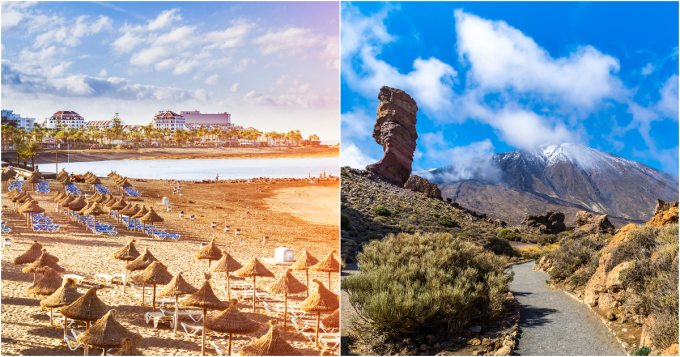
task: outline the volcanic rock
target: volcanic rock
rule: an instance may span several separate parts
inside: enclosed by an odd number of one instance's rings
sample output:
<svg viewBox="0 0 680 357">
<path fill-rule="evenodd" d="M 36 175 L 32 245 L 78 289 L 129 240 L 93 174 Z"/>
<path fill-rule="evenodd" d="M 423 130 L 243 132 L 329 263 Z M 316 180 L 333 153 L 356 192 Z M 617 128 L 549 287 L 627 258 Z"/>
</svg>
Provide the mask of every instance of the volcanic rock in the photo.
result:
<svg viewBox="0 0 680 357">
<path fill-rule="evenodd" d="M 672 202 L 664 202 L 663 200 L 657 199 L 656 207 L 654 212 L 655 214 L 647 224 L 649 226 L 662 227 L 670 223 L 678 223 L 679 213 L 678 201 Z"/>
<path fill-rule="evenodd" d="M 380 90 L 379 97 L 380 101 L 377 111 L 377 120 L 374 127 L 373 136 L 377 143 L 383 146 L 385 154 L 379 162 L 367 166 L 366 169 L 382 176 L 402 188 L 409 178 L 412 168 L 413 154 L 415 150 L 418 136 L 416 131 L 417 113 L 418 108 L 416 103 L 408 94 L 401 90 L 383 86 Z"/>
<path fill-rule="evenodd" d="M 545 234 L 555 234 L 567 230 L 564 222 L 565 214 L 560 212 L 547 211 L 545 215 L 535 214 L 526 214 L 521 224 L 523 226 L 531 230 L 538 231 Z"/>
<path fill-rule="evenodd" d="M 616 229 L 612 223 L 608 220 L 608 216 L 606 214 L 602 215 L 598 215 L 594 217 L 591 213 L 584 211 L 579 211 L 576 215 L 577 230 L 583 231 L 592 234 L 600 233 L 602 234 L 606 233 L 613 234 L 615 233 Z"/>
<path fill-rule="evenodd" d="M 441 192 L 439 188 L 434 184 L 429 182 L 428 180 L 417 175 L 411 175 L 405 183 L 404 187 L 415 191 L 424 193 L 426 197 L 442 199 Z"/>
</svg>

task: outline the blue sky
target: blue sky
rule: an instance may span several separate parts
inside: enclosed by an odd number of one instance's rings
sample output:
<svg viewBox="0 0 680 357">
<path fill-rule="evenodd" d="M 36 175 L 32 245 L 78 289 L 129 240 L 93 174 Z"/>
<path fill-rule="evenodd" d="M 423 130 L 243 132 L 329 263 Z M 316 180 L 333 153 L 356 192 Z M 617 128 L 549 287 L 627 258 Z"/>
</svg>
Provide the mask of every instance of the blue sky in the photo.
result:
<svg viewBox="0 0 680 357">
<path fill-rule="evenodd" d="M 325 2 L 40 2 L 36 3 L 2 2 L 2 106 L 24 116 L 37 118 L 39 122 L 59 110 L 74 110 L 89 120 L 109 120 L 117 111 L 127 124 L 148 124 L 156 110 L 200 110 L 205 113 L 230 112 L 235 124 L 254 127 L 263 131 L 285 131 L 300 129 L 304 136 L 315 134 L 326 140 L 339 140 L 339 3 Z"/>
<path fill-rule="evenodd" d="M 378 89 L 384 85 L 403 89 L 415 99 L 419 107 L 417 128 L 419 135 L 413 168 L 422 169 L 470 163 L 469 157 L 532 147 L 547 143 L 576 142 L 624 157 L 678 176 L 678 2 L 404 2 L 400 3 L 342 2 L 341 60 L 342 164 L 361 168 L 382 158 L 382 149 L 371 136 L 376 114 Z"/>
</svg>

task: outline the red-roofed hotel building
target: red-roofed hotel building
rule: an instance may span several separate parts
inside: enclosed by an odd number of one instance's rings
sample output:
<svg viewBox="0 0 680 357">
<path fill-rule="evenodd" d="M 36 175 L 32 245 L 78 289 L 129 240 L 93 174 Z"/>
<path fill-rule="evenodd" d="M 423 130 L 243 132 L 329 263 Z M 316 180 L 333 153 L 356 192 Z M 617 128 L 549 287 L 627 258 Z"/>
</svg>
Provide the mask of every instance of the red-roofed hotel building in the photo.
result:
<svg viewBox="0 0 680 357">
<path fill-rule="evenodd" d="M 183 116 L 168 110 L 169 111 L 158 111 L 156 115 L 154 115 L 153 122 L 154 128 L 159 129 L 169 129 L 174 132 L 174 131 L 179 129 L 184 131 L 185 120 Z"/>
<path fill-rule="evenodd" d="M 73 111 L 60 111 L 55 113 L 50 117 L 45 119 L 43 123 L 43 128 L 56 129 L 58 124 L 65 128 L 72 128 L 79 129 L 84 127 L 85 122 L 84 118 L 77 113 Z"/>
</svg>

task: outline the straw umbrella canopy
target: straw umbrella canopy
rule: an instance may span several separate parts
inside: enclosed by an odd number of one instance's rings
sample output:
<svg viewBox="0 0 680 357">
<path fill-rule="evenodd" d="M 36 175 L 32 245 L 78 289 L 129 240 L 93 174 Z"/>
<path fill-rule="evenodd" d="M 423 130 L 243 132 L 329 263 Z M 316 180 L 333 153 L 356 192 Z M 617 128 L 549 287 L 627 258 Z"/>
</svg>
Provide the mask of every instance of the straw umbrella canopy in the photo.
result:
<svg viewBox="0 0 680 357">
<path fill-rule="evenodd" d="M 15 258 L 13 262 L 15 266 L 20 265 L 28 264 L 33 262 L 41 256 L 42 252 L 42 245 L 35 240 L 34 240 L 32 245 L 23 253 Z"/>
<path fill-rule="evenodd" d="M 304 250 L 302 255 L 290 268 L 293 270 L 304 270 L 306 273 L 307 291 L 306 295 L 309 296 L 309 268 L 319 262 L 319 260 L 313 256 L 308 252 Z"/>
<path fill-rule="evenodd" d="M 329 254 L 316 264 L 308 269 L 312 270 L 310 271 L 327 272 L 328 274 L 328 284 L 330 289 L 331 283 L 331 273 L 335 272 L 338 273 L 340 272 L 340 266 L 339 262 L 335 258 L 334 253 L 337 251 L 332 250 Z"/>
<path fill-rule="evenodd" d="M 135 239 L 131 239 L 126 245 L 126 246 L 115 252 L 111 254 L 110 253 L 110 257 L 118 260 L 127 261 L 132 261 L 139 257 L 140 253 L 138 251 L 135 246 Z M 124 268 L 125 272 L 125 277 L 123 283 L 124 294 L 126 289 L 127 275 L 128 270 Z"/>
<path fill-rule="evenodd" d="M 78 212 L 87 206 L 89 204 L 82 197 L 78 197 L 78 198 L 68 204 L 68 209 L 75 212 Z"/>
<path fill-rule="evenodd" d="M 209 244 L 202 248 L 196 253 L 195 252 L 194 257 L 200 260 L 204 260 L 207 259 L 209 263 L 209 268 L 210 268 L 212 260 L 218 260 L 222 258 L 222 252 L 217 246 L 215 242 L 218 237 L 214 236 Z"/>
<path fill-rule="evenodd" d="M 32 175 L 34 175 L 40 179 L 44 178 L 43 177 L 42 173 L 39 170 L 38 172 L 37 166 L 36 168 L 32 173 Z"/>
<path fill-rule="evenodd" d="M 266 334 L 249 345 L 244 347 L 239 353 L 240 356 L 294 356 L 301 355 L 301 353 L 289 344 L 280 334 L 276 326 L 276 320 L 270 320 L 269 323 L 271 327 Z"/>
<path fill-rule="evenodd" d="M 136 283 L 143 284 L 153 285 L 153 290 L 152 311 L 155 312 L 156 286 L 157 284 L 163 285 L 167 284 L 171 282 L 173 277 L 168 271 L 164 264 L 159 261 L 154 262 L 141 272 L 136 275 L 131 277 L 131 280 Z M 141 302 L 144 304 L 144 301 Z"/>
<path fill-rule="evenodd" d="M 36 281 L 36 273 L 44 273 L 47 266 L 53 269 L 58 272 L 63 272 L 67 270 L 58 265 L 56 261 L 47 253 L 45 249 L 42 249 L 42 253 L 40 257 L 26 267 L 21 270 L 25 273 L 34 273 L 34 284 Z"/>
<path fill-rule="evenodd" d="M 61 204 L 62 208 L 65 207 L 67 207 L 71 202 L 75 201 L 76 197 L 74 195 L 70 194 L 65 196 L 61 200 L 56 203 Z"/>
<path fill-rule="evenodd" d="M 127 179 L 126 177 L 122 182 L 119 183 L 119 187 L 124 188 L 131 187 L 132 185 Z M 123 188 L 123 195 L 125 195 L 125 191 Z"/>
<path fill-rule="evenodd" d="M 136 349 L 132 339 L 128 337 L 127 337 L 122 340 L 121 346 L 118 352 L 115 353 L 115 356 L 143 356 L 143 355 L 140 351 Z"/>
<path fill-rule="evenodd" d="M 29 227 L 31 224 L 31 218 L 33 214 L 37 213 L 41 213 L 46 212 L 44 208 L 40 207 L 36 201 L 29 201 L 31 202 L 27 202 L 17 210 L 21 213 L 27 214 L 27 219 Z"/>
<path fill-rule="evenodd" d="M 11 178 L 12 178 L 16 176 L 17 175 L 16 171 L 12 168 L 11 168 L 4 172 Z"/>
<path fill-rule="evenodd" d="M 229 333 L 228 353 L 227 356 L 231 356 L 232 336 L 234 334 L 241 334 L 239 335 L 250 334 L 256 332 L 260 329 L 260 325 L 251 319 L 245 314 L 240 312 L 237 306 L 238 300 L 236 299 L 231 299 L 231 303 L 227 309 L 220 313 L 207 319 L 205 327 L 213 331 L 221 333 Z"/>
<path fill-rule="evenodd" d="M 62 172 L 61 170 L 56 176 L 56 179 L 59 180 L 65 178 L 63 177 L 68 177 L 68 173 L 66 172 L 64 168 L 62 168 Z"/>
<path fill-rule="evenodd" d="M 339 308 L 339 301 L 338 296 L 334 294 L 329 290 L 317 279 L 313 279 L 313 283 L 317 283 L 317 289 L 305 300 L 299 305 L 299 308 L 306 312 L 317 313 L 316 336 L 316 347 L 319 348 L 319 337 L 320 315 L 322 313 L 332 312 Z"/>
<path fill-rule="evenodd" d="M 116 174 L 116 172 L 112 170 L 109 174 L 106 175 L 109 177 L 110 177 Z"/>
<path fill-rule="evenodd" d="M 86 345 L 90 345 L 104 349 L 103 350 L 103 354 L 105 355 L 108 348 L 118 348 L 122 346 L 123 339 L 127 338 L 131 339 L 133 343 L 137 343 L 141 342 L 142 337 L 140 334 L 128 331 L 122 324 L 115 320 L 115 310 L 110 310 L 91 327 L 83 333 L 77 336 L 77 341 Z"/>
<path fill-rule="evenodd" d="M 9 191 L 7 194 L 7 198 L 10 199 L 14 197 L 21 192 L 16 188 L 14 188 L 10 190 Z"/>
<path fill-rule="evenodd" d="M 215 264 L 217 265 L 209 270 L 212 272 L 225 272 L 227 279 L 227 287 L 228 299 L 231 300 L 230 295 L 230 277 L 229 273 L 236 271 L 242 268 L 243 266 L 225 251 L 222 252 L 222 258 Z"/>
<path fill-rule="evenodd" d="M 211 273 L 204 273 L 205 280 L 202 286 L 198 291 L 187 297 L 179 300 L 179 304 L 186 307 L 194 307 L 203 309 L 203 322 L 202 341 L 201 356 L 205 355 L 205 341 L 206 333 L 205 326 L 207 315 L 207 309 L 222 311 L 229 307 L 229 304 L 219 300 L 210 285 L 210 281 Z"/>
<path fill-rule="evenodd" d="M 178 297 L 181 295 L 192 294 L 198 291 L 195 287 L 189 284 L 182 276 L 182 272 L 180 272 L 175 276 L 173 277 L 172 281 L 165 286 L 158 294 L 159 297 L 175 297 L 175 321 L 178 322 Z M 177 323 L 174 324 L 174 334 L 178 333 L 177 332 Z"/>
<path fill-rule="evenodd" d="M 97 177 L 96 176 L 92 176 L 90 180 L 89 181 L 90 184 L 92 185 L 101 184 L 101 180 Z"/>
<path fill-rule="evenodd" d="M 287 308 L 288 294 L 296 294 L 304 292 L 307 290 L 307 286 L 305 285 L 293 276 L 289 269 L 288 269 L 269 286 L 268 291 L 275 294 L 284 294 L 285 298 L 284 303 L 284 328 L 286 327 L 287 321 Z"/>
<path fill-rule="evenodd" d="M 339 318 L 340 318 L 339 309 L 336 309 L 332 314 L 325 317 L 321 322 L 326 328 L 339 328 L 339 323 L 340 325 Z"/>
<path fill-rule="evenodd" d="M 256 310 L 256 297 L 255 293 L 256 287 L 256 277 L 274 277 L 275 275 L 269 270 L 265 266 L 265 265 L 256 258 L 253 258 L 250 262 L 240 269 L 234 272 L 235 276 L 244 278 L 249 277 L 253 277 L 253 312 L 257 311 Z"/>
<path fill-rule="evenodd" d="M 30 175 L 24 183 L 31 183 L 33 191 L 35 191 L 35 184 L 40 182 L 40 176 L 39 176 L 34 173 Z"/>
<path fill-rule="evenodd" d="M 40 302 L 41 306 L 44 308 L 50 308 L 50 320 L 52 326 L 54 321 L 52 320 L 53 312 L 53 308 L 71 304 L 83 295 L 76 290 L 76 283 L 75 279 L 71 278 L 64 278 L 62 284 L 56 291 L 46 298 Z"/>
<path fill-rule="evenodd" d="M 104 201 L 102 203 L 104 206 L 109 207 L 115 203 L 118 199 L 114 196 L 113 195 L 109 195 L 109 197 Z"/>
<path fill-rule="evenodd" d="M 71 182 L 70 177 L 66 176 L 66 177 L 59 181 L 63 184 L 64 188 L 64 190 L 66 190 L 66 186 L 70 184 L 71 184 Z"/>
<path fill-rule="evenodd" d="M 120 209 L 121 210 L 125 208 L 128 204 L 127 201 L 126 203 L 122 197 L 120 199 L 109 207 L 110 210 L 117 211 L 120 213 Z M 120 222 L 120 214 L 118 215 L 118 219 Z"/>
<path fill-rule="evenodd" d="M 86 209 L 83 214 L 88 215 L 97 216 L 102 215 L 107 213 L 102 209 L 98 203 L 94 203 L 94 204 L 89 207 L 91 208 Z"/>
<path fill-rule="evenodd" d="M 138 257 L 126 265 L 126 269 L 131 272 L 133 271 L 144 270 L 154 262 L 158 261 L 158 259 L 154 257 L 147 247 L 144 252 Z M 142 291 L 142 305 L 145 297 L 145 289 L 143 286 Z"/>
<path fill-rule="evenodd" d="M 56 291 L 61 285 L 63 280 L 57 271 L 53 270 L 48 266 L 45 267 L 43 276 L 30 286 L 26 291 L 27 294 L 40 295 L 46 296 L 50 295 Z"/>
<path fill-rule="evenodd" d="M 130 217 L 131 218 L 135 219 L 139 219 L 145 216 L 149 211 L 144 204 L 142 206 L 137 213 Z M 145 229 L 145 225 L 143 222 L 143 229 Z"/>
<path fill-rule="evenodd" d="M 102 300 L 98 298 L 97 293 L 98 287 L 92 287 L 82 296 L 72 303 L 61 308 L 60 312 L 67 318 L 86 322 L 86 331 L 89 327 L 88 322 L 95 321 L 103 317 L 108 312 L 109 308 Z M 66 332 L 66 327 L 63 328 Z"/>
<path fill-rule="evenodd" d="M 142 217 L 139 220 L 145 224 L 149 223 L 152 224 L 152 233 L 154 229 L 154 223 L 161 222 L 165 220 L 157 214 L 153 209 L 152 207 L 149 207 L 147 213 Z"/>
<path fill-rule="evenodd" d="M 68 195 L 61 191 L 59 191 L 55 193 L 57 194 L 52 195 L 52 197 L 51 197 L 53 201 L 57 202 L 57 203 Z"/>
</svg>

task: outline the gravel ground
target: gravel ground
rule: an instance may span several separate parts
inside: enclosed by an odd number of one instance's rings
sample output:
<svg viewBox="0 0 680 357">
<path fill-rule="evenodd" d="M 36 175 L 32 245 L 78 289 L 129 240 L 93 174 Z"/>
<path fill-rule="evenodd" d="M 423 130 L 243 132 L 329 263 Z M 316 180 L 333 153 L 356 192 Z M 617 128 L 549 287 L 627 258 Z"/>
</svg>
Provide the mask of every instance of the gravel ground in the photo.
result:
<svg viewBox="0 0 680 357">
<path fill-rule="evenodd" d="M 356 312 L 349 302 L 347 291 L 341 290 L 341 332 L 342 348 L 341 355 L 345 356 L 349 355 L 353 355 L 346 349 L 348 336 L 350 328 L 350 321 L 352 317 L 356 315 Z M 358 268 L 356 263 L 352 264 L 347 264 L 345 269 L 342 270 L 342 277 L 352 275 L 358 273 Z"/>
<path fill-rule="evenodd" d="M 606 326 L 583 305 L 570 298 L 562 292 L 550 290 L 545 282 L 548 278 L 547 274 L 533 271 L 534 261 L 514 266 L 515 277 L 510 286 L 512 292 L 521 304 L 520 335 L 515 353 L 521 355 L 618 355 L 625 356 L 626 352 L 608 330 Z"/>
</svg>

